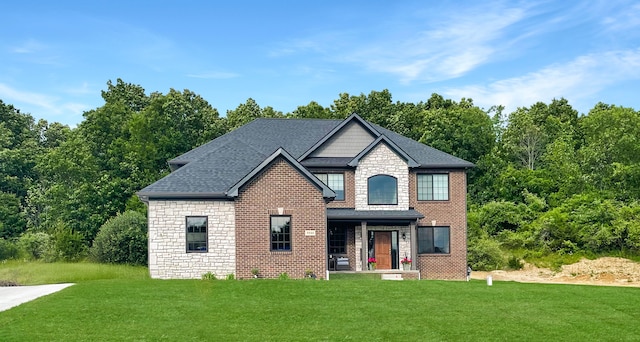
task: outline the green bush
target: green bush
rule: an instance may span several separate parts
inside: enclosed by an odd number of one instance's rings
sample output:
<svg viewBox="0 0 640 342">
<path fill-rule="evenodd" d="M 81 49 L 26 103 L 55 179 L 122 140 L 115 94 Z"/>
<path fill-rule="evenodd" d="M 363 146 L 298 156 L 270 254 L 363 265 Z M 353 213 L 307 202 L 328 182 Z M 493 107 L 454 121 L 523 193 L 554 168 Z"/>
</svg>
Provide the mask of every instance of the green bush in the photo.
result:
<svg viewBox="0 0 640 342">
<path fill-rule="evenodd" d="M 13 259 L 17 258 L 18 256 L 19 251 L 17 245 L 16 247 L 16 243 L 9 239 L 0 238 L 0 260 L 4 260 Z"/>
<path fill-rule="evenodd" d="M 22 234 L 18 240 L 18 246 L 24 258 L 34 260 L 44 259 L 48 261 L 52 258 L 52 254 L 55 253 L 52 239 L 49 234 L 42 232 L 27 232 Z"/>
<path fill-rule="evenodd" d="M 481 238 L 469 242 L 468 249 L 468 262 L 473 270 L 493 270 L 502 268 L 504 265 L 504 255 L 500 248 L 500 243 L 489 238 Z"/>
<path fill-rule="evenodd" d="M 93 259 L 99 262 L 138 265 L 146 265 L 148 252 L 147 241 L 147 220 L 143 214 L 131 210 L 112 218 L 102 225 L 93 242 L 90 254 Z"/>
<path fill-rule="evenodd" d="M 86 256 L 87 246 L 86 248 L 84 237 L 81 233 L 77 232 L 63 224 L 59 223 L 54 232 L 53 239 L 53 244 L 55 251 L 55 255 L 49 261 L 78 261 Z"/>
</svg>

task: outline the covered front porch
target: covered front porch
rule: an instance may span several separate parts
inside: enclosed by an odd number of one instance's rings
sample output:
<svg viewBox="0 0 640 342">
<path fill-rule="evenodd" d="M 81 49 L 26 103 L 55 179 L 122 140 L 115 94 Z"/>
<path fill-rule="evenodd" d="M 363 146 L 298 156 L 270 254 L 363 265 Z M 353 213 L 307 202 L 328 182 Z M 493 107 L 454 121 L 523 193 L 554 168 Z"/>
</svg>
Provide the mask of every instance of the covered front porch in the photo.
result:
<svg viewBox="0 0 640 342">
<path fill-rule="evenodd" d="M 385 210 L 364 210 L 329 208 L 327 212 L 327 244 L 328 272 L 374 272 L 378 274 L 403 274 L 399 271 L 416 272 L 419 279 L 419 273 L 416 269 L 417 243 L 417 221 L 425 216 L 413 209 L 399 211 Z M 403 259 L 413 261 L 403 265 Z"/>
</svg>

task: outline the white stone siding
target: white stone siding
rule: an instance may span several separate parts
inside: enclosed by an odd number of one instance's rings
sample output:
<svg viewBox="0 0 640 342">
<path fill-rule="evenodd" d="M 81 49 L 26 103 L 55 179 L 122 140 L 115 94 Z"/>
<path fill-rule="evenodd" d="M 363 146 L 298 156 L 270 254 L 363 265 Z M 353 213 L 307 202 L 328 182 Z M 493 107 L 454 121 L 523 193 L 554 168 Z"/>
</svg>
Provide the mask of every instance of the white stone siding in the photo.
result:
<svg viewBox="0 0 640 342">
<path fill-rule="evenodd" d="M 409 210 L 409 170 L 406 161 L 399 156 L 385 144 L 381 143 L 370 151 L 364 158 L 360 159 L 359 163 L 355 171 L 355 206 L 356 210 Z M 390 175 L 397 178 L 397 191 L 398 201 L 397 205 L 369 205 L 367 192 L 368 186 L 368 178 L 380 174 Z"/>
<path fill-rule="evenodd" d="M 149 270 L 152 278 L 168 279 L 189 278 L 199 278 L 207 272 L 212 272 L 219 278 L 223 278 L 230 274 L 235 273 L 236 264 L 235 237 L 235 215 L 234 202 L 228 201 L 155 201 L 151 200 L 148 205 L 149 235 Z M 207 216 L 208 250 L 204 253 L 186 253 L 186 216 Z"/>
</svg>

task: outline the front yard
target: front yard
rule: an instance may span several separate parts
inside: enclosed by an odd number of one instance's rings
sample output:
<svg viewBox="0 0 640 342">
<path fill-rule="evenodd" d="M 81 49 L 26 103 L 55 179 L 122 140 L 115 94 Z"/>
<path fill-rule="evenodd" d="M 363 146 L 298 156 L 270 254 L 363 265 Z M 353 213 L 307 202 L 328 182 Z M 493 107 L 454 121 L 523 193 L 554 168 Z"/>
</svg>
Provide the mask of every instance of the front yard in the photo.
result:
<svg viewBox="0 0 640 342">
<path fill-rule="evenodd" d="M 26 341 L 133 340 L 140 341 L 177 340 L 244 341 L 292 341 L 309 340 L 332 341 L 364 341 L 507 340 L 588 340 L 615 341 L 640 339 L 640 288 L 529 284 L 495 281 L 490 288 L 484 281 L 458 282 L 434 281 L 386 281 L 366 279 L 314 280 L 152 280 L 139 277 L 140 269 L 129 274 L 78 281 L 75 286 L 0 313 L 0 341 Z M 0 278 L 7 275 L 5 266 L 0 266 Z"/>
</svg>

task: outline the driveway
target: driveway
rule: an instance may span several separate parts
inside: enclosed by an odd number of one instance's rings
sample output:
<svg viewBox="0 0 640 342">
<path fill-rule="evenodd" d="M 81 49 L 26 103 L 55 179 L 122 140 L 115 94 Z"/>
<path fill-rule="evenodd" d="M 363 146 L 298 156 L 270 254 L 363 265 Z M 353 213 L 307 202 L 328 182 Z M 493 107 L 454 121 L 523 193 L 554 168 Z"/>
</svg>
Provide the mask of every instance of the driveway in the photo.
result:
<svg viewBox="0 0 640 342">
<path fill-rule="evenodd" d="M 40 285 L 32 286 L 12 286 L 0 287 L 0 311 L 4 311 L 21 304 L 49 294 L 54 293 L 75 284 L 71 283 L 65 283 L 63 284 Z"/>
</svg>

